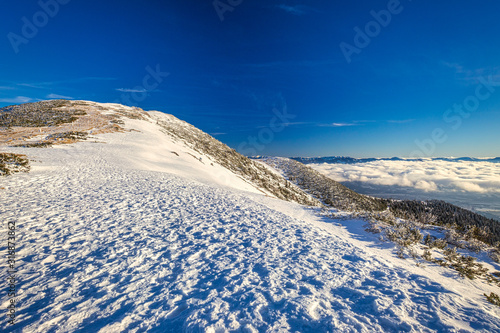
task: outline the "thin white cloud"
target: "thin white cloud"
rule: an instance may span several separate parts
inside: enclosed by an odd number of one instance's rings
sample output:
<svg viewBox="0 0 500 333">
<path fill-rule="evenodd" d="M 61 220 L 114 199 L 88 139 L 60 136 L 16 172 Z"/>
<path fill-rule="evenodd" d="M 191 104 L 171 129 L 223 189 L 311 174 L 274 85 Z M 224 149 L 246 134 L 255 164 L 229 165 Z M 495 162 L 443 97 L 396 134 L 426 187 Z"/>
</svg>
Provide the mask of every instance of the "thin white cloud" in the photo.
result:
<svg viewBox="0 0 500 333">
<path fill-rule="evenodd" d="M 147 92 L 147 90 L 143 88 L 137 89 L 120 88 L 117 88 L 116 90 L 121 92 L 134 93 L 142 93 Z"/>
<path fill-rule="evenodd" d="M 9 86 L 0 86 L 0 90 L 12 90 L 16 88 Z"/>
<path fill-rule="evenodd" d="M 322 127 L 344 127 L 361 126 L 365 126 L 365 124 L 373 123 L 376 121 L 370 120 L 353 120 L 355 121 L 346 122 L 342 122 L 322 123 L 315 123 L 315 126 Z"/>
<path fill-rule="evenodd" d="M 73 99 L 75 98 L 67 96 L 56 94 L 50 93 L 52 94 L 47 95 L 46 98 L 53 99 Z"/>
<path fill-rule="evenodd" d="M 21 96 L 16 96 L 18 97 L 10 98 L 0 98 L 0 102 L 3 103 L 7 103 L 18 104 L 27 103 L 33 101 L 34 101 L 34 99 L 29 97 Z"/>
<path fill-rule="evenodd" d="M 444 61 L 442 63 L 443 65 L 452 69 L 455 70 L 456 73 L 465 73 L 466 71 L 463 66 L 457 63 L 452 63 Z"/>
<path fill-rule="evenodd" d="M 291 6 L 283 4 L 279 4 L 281 5 L 277 5 L 276 7 L 288 13 L 299 16 L 305 14 L 304 6 L 297 5 L 295 6 Z"/>
<path fill-rule="evenodd" d="M 358 126 L 358 124 L 356 123 L 331 123 L 327 124 L 318 124 L 318 126 L 323 127 L 343 127 Z"/>
<path fill-rule="evenodd" d="M 292 126 L 303 125 L 307 125 L 311 123 L 308 122 L 287 122 L 282 124 L 285 126 Z"/>
<path fill-rule="evenodd" d="M 332 123 L 331 126 L 336 127 L 342 127 L 351 126 L 355 126 L 358 124 L 350 123 Z"/>
<path fill-rule="evenodd" d="M 466 68 L 460 64 L 456 63 L 442 62 L 443 65 L 455 71 L 455 75 L 460 79 L 464 81 L 468 84 L 478 84 L 487 81 L 489 85 L 494 86 L 500 86 L 500 67 L 485 67 L 472 69 Z"/>
<path fill-rule="evenodd" d="M 281 61 L 271 62 L 255 63 L 251 63 L 243 64 L 242 66 L 253 68 L 262 68 L 266 69 L 268 68 L 285 67 L 283 68 L 290 67 L 314 67 L 332 65 L 340 63 L 340 61 L 328 60 L 302 60 L 300 61 Z"/>
<path fill-rule="evenodd" d="M 40 89 L 45 89 L 60 85 L 65 85 L 90 81 L 107 81 L 116 80 L 116 78 L 106 77 L 79 77 L 81 78 L 76 78 L 64 80 L 54 81 L 37 82 L 21 83 L 14 83 L 15 85 L 24 87 Z"/>
<path fill-rule="evenodd" d="M 44 88 L 43 84 L 30 83 L 21 83 L 17 84 L 18 86 L 30 88 L 40 89 L 44 89 L 45 87 Z"/>
<path fill-rule="evenodd" d="M 282 123 L 283 126 L 291 126 L 312 127 L 345 127 L 360 126 L 364 126 L 364 123 L 371 123 L 375 121 L 369 121 L 361 120 L 363 121 L 343 122 L 328 123 L 310 122 L 303 122 L 299 121 L 295 122 L 290 122 Z M 257 129 L 269 127 L 269 125 L 259 125 L 261 126 L 256 126 Z"/>
<path fill-rule="evenodd" d="M 415 119 L 405 119 L 403 120 L 388 120 L 389 123 L 401 124 L 408 123 L 415 121 Z"/>
</svg>

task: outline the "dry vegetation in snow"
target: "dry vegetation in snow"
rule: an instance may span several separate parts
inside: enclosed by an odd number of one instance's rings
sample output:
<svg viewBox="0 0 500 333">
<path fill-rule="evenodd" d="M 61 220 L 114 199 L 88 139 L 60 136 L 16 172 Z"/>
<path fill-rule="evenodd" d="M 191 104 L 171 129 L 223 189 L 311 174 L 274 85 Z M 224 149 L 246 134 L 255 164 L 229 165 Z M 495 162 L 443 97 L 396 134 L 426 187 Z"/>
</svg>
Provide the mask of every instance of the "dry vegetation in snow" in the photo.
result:
<svg viewBox="0 0 500 333">
<path fill-rule="evenodd" d="M 56 144 L 63 144 L 72 143 L 86 139 L 88 134 L 94 134 L 114 132 L 123 130 L 120 125 L 122 123 L 119 112 L 114 113 L 106 113 L 104 108 L 95 103 L 83 101 L 52 100 L 39 102 L 8 106 L 0 109 L 0 146 L 27 147 L 43 148 Z M 124 110 L 122 115 L 127 115 Z"/>
<path fill-rule="evenodd" d="M 26 156 L 26 155 L 10 153 L 0 153 L 0 176 L 5 176 L 10 175 L 14 173 L 21 172 L 29 172 L 30 168 L 29 161 Z"/>
</svg>

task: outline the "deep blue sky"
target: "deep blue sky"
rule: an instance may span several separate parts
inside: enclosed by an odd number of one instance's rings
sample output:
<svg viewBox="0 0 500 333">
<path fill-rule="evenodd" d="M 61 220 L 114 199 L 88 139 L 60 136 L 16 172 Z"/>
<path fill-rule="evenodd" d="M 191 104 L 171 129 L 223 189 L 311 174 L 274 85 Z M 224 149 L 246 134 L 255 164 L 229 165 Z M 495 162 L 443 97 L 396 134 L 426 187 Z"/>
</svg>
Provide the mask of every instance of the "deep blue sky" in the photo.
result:
<svg viewBox="0 0 500 333">
<path fill-rule="evenodd" d="M 60 97 L 135 105 L 148 110 L 155 109 L 170 113 L 198 127 L 243 153 L 294 156 L 345 155 L 357 157 L 408 156 L 500 156 L 500 2 L 492 0 L 458 1 L 402 0 L 398 6 L 398 1 L 220 0 L 229 9 L 219 16 L 211 0 L 145 1 L 59 0 L 58 12 L 51 16 L 44 14 L 38 1 L 5 1 L 0 22 L 1 35 L 0 44 L 0 106 Z M 346 58 L 340 45 L 355 47 L 356 27 L 372 35 Z M 377 12 L 392 10 L 389 24 L 375 24 L 371 11 Z M 293 115 L 285 118 L 286 126 L 273 114 L 273 109 Z M 158 86 L 148 74 L 156 69 L 163 73 Z M 469 112 L 453 111 L 453 105 L 468 104 Z M 35 33 L 24 25 L 37 24 Z M 481 78 L 491 83 L 485 87 Z M 149 85 L 143 86 L 145 76 Z"/>
</svg>

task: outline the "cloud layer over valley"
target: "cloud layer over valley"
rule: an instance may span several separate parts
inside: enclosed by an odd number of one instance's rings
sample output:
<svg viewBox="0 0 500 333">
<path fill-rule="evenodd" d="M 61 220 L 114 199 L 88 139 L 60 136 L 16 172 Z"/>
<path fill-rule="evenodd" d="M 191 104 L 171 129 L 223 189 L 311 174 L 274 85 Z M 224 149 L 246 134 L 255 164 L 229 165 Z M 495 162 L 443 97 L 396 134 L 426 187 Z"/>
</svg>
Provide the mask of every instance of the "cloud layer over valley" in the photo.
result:
<svg viewBox="0 0 500 333">
<path fill-rule="evenodd" d="M 446 200 L 456 204 L 480 211 L 484 211 L 496 216 L 500 216 L 500 186 L 500 164 L 496 163 L 473 161 L 451 161 L 435 160 L 413 161 L 397 160 L 376 160 L 371 162 L 348 164 L 334 163 L 308 164 L 313 168 L 334 179 L 362 193 L 387 197 L 425 199 L 437 199 Z"/>
</svg>

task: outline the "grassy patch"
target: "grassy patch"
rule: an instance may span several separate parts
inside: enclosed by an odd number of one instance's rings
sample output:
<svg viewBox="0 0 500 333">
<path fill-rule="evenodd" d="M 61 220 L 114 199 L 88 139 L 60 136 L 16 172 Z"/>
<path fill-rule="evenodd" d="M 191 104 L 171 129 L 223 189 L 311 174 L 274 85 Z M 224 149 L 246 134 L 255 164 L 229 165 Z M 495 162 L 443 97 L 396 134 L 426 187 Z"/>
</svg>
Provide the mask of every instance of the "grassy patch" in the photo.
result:
<svg viewBox="0 0 500 333">
<path fill-rule="evenodd" d="M 0 153 L 0 176 L 5 176 L 10 175 L 17 172 L 29 172 L 30 169 L 29 162 L 25 155 L 10 153 Z"/>
<path fill-rule="evenodd" d="M 42 142 L 31 142 L 20 144 L 12 145 L 12 147 L 29 148 L 45 148 L 50 147 L 52 146 L 52 142 L 40 141 Z"/>
<path fill-rule="evenodd" d="M 65 123 L 71 123 L 78 119 L 78 116 L 87 114 L 85 111 L 62 107 L 71 105 L 69 101 L 63 100 L 52 100 L 50 101 L 44 101 L 33 103 L 29 103 L 18 105 L 13 105 L 0 108 L 0 127 L 8 128 L 17 126 L 24 127 L 39 127 L 54 126 Z"/>
<path fill-rule="evenodd" d="M 72 143 L 76 141 L 86 140 L 88 138 L 88 134 L 86 132 L 71 131 L 65 132 L 52 134 L 46 137 L 45 140 L 33 142 L 26 142 L 14 145 L 11 147 L 34 148 L 45 148 L 50 147 L 54 144 L 67 143 Z"/>
<path fill-rule="evenodd" d="M 50 135 L 45 139 L 52 140 L 76 140 L 74 141 L 81 140 L 85 140 L 88 138 L 88 134 L 86 132 L 70 131 L 68 132 L 58 133 Z"/>
</svg>

